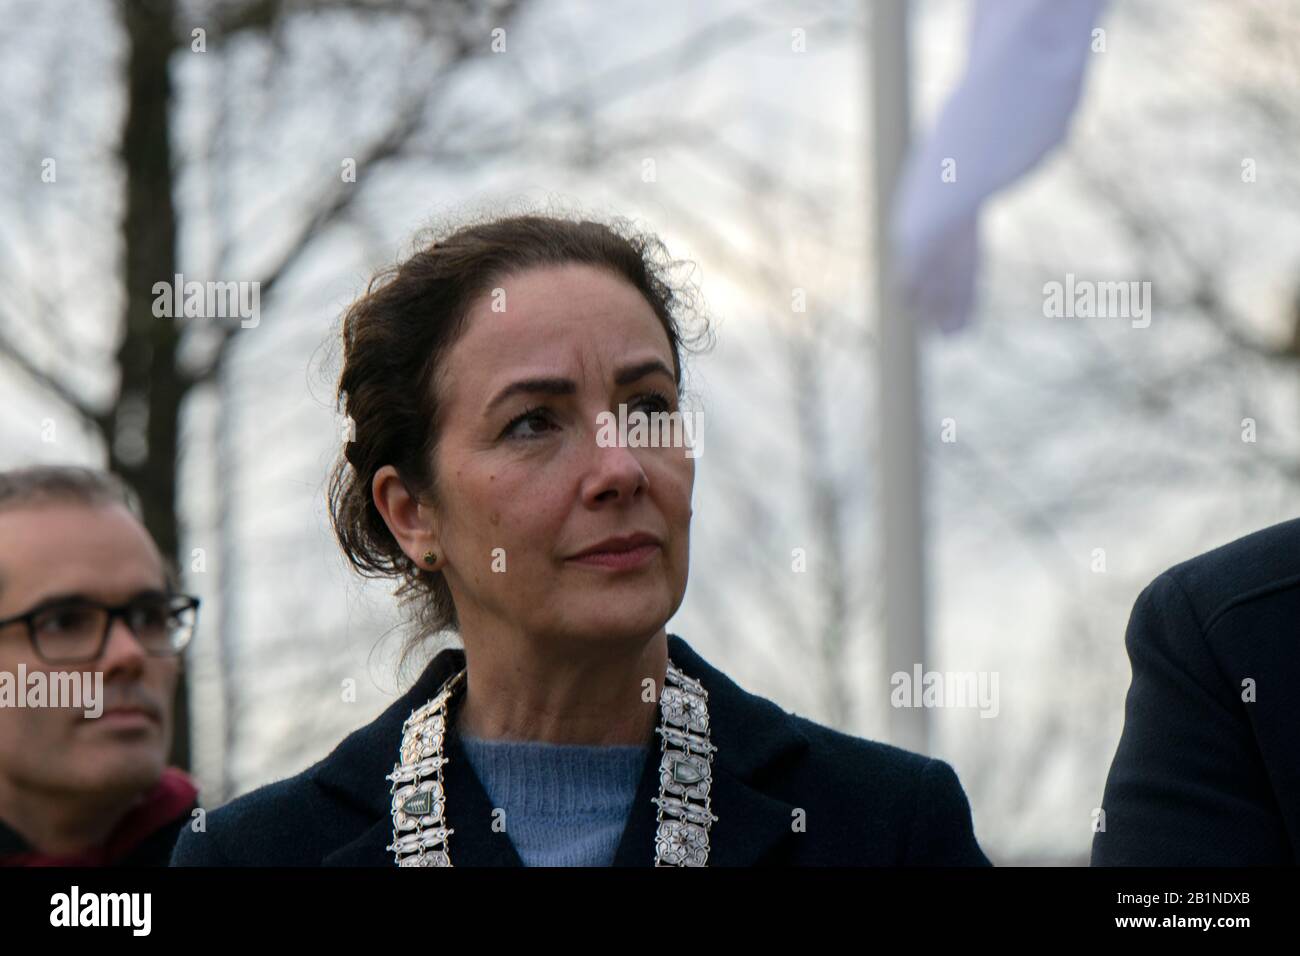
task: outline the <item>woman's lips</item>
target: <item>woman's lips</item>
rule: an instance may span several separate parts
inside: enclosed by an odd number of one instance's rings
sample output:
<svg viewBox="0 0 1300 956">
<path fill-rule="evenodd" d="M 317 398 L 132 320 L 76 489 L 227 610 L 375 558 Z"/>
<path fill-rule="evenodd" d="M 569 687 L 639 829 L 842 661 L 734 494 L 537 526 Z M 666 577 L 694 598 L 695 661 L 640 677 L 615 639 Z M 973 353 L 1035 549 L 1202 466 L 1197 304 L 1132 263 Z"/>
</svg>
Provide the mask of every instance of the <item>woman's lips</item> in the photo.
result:
<svg viewBox="0 0 1300 956">
<path fill-rule="evenodd" d="M 619 571 L 637 569 L 649 562 L 660 549 L 659 544 L 647 544 L 625 551 L 614 551 L 596 552 L 568 559 L 573 562 L 591 567 Z"/>
</svg>

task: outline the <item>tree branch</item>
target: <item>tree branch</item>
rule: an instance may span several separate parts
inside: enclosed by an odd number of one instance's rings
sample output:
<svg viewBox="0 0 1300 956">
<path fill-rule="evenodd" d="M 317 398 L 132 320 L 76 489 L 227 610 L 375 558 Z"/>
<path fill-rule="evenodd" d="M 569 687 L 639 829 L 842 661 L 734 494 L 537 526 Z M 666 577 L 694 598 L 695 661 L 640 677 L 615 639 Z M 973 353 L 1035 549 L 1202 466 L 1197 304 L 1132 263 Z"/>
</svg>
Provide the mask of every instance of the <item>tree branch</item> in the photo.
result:
<svg viewBox="0 0 1300 956">
<path fill-rule="evenodd" d="M 63 404 L 107 438 L 109 423 L 106 413 L 93 407 L 50 373 L 38 367 L 16 344 L 1 327 L 0 330 L 0 353 L 15 365 L 39 387 L 58 398 Z"/>
</svg>

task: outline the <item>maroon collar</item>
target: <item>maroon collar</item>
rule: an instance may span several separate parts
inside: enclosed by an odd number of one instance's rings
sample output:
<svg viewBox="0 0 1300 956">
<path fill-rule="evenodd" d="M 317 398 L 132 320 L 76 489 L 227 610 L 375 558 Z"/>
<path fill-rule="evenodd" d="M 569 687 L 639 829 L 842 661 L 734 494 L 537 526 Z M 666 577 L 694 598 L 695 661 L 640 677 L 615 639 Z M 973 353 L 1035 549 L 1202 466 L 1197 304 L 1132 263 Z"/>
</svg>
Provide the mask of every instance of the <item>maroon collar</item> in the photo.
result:
<svg viewBox="0 0 1300 956">
<path fill-rule="evenodd" d="M 0 857 L 0 866 L 55 866 L 94 867 L 111 866 L 128 855 L 143 842 L 168 824 L 175 822 L 195 805 L 198 790 L 192 779 L 179 768 L 167 767 L 159 780 L 126 814 L 102 844 L 76 853 L 60 855 L 46 854 L 24 845 Z"/>
</svg>

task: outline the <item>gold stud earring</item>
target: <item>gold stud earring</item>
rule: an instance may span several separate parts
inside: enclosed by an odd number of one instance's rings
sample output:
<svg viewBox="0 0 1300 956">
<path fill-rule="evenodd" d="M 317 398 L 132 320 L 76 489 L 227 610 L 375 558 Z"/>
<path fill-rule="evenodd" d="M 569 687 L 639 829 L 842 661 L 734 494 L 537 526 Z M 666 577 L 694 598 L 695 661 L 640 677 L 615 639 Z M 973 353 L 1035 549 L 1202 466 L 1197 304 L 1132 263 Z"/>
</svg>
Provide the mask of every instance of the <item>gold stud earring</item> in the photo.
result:
<svg viewBox="0 0 1300 956">
<path fill-rule="evenodd" d="M 437 560 L 437 554 L 431 550 L 425 553 L 423 559 L 425 564 L 434 564 Z"/>
</svg>

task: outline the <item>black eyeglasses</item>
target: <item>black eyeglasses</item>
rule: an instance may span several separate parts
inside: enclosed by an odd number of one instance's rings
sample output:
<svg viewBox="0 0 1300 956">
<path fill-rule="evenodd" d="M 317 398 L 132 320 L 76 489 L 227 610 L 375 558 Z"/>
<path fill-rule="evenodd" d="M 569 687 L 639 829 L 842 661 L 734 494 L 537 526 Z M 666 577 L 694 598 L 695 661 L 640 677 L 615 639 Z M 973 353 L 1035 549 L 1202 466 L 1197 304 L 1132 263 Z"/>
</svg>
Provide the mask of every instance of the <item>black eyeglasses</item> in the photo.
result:
<svg viewBox="0 0 1300 956">
<path fill-rule="evenodd" d="M 111 606 L 84 599 L 66 599 L 40 605 L 23 614 L 0 621 L 0 627 L 23 622 L 37 656 L 47 663 L 56 664 L 94 661 L 103 654 L 114 619 L 120 617 L 148 654 L 155 656 L 175 656 L 182 652 L 193 636 L 200 601 L 197 597 L 181 594 L 153 594 L 140 596 L 124 604 Z"/>
</svg>

